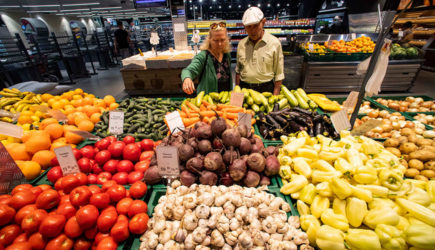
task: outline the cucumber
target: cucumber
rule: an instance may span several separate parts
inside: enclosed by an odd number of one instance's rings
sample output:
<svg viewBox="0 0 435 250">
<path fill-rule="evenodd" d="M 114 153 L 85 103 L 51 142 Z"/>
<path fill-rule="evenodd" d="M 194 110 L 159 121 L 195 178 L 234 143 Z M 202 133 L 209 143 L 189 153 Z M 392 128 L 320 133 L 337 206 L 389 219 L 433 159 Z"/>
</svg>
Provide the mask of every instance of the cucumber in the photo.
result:
<svg viewBox="0 0 435 250">
<path fill-rule="evenodd" d="M 291 106 L 294 107 L 298 106 L 298 101 L 294 95 L 284 86 L 282 86 L 281 89 L 284 95 L 288 100 Z"/>
<path fill-rule="evenodd" d="M 300 96 L 307 102 L 309 101 L 307 100 L 310 100 L 306 93 L 302 88 L 299 88 L 295 91 L 297 91 L 297 94 L 298 92 Z"/>
<path fill-rule="evenodd" d="M 209 96 L 214 100 L 218 100 L 219 98 L 219 93 L 214 92 L 210 92 L 212 93 L 209 93 Z"/>
<path fill-rule="evenodd" d="M 260 111 L 260 107 L 256 104 L 253 104 L 251 107 L 254 112 L 259 112 Z"/>
<path fill-rule="evenodd" d="M 198 107 L 201 105 L 205 92 L 203 91 L 202 91 L 198 94 L 195 105 Z"/>
<path fill-rule="evenodd" d="M 294 91 L 293 93 L 297 100 L 299 105 L 298 106 L 304 109 L 308 109 L 310 108 L 308 104 L 301 96 L 297 91 Z"/>
<path fill-rule="evenodd" d="M 317 108 L 318 106 L 313 100 L 309 99 L 308 101 L 308 105 L 309 105 L 312 110 L 313 108 L 313 110 Z"/>
<path fill-rule="evenodd" d="M 252 97 L 250 96 L 248 96 L 247 99 L 246 103 L 251 106 L 252 105 L 254 104 L 254 101 Z"/>
<path fill-rule="evenodd" d="M 266 97 L 268 98 L 273 96 L 271 92 L 262 92 L 261 94 Z"/>
<path fill-rule="evenodd" d="M 248 90 L 250 95 L 253 99 L 255 103 L 255 104 L 259 105 L 262 104 L 262 99 L 260 95 L 261 95 L 261 94 L 251 89 Z"/>
<path fill-rule="evenodd" d="M 280 100 L 279 99 L 278 104 L 280 109 L 283 109 L 284 106 L 288 105 L 288 99 L 284 98 Z"/>
<path fill-rule="evenodd" d="M 241 93 L 242 91 L 239 85 L 236 85 L 234 88 L 234 92 Z"/>
</svg>

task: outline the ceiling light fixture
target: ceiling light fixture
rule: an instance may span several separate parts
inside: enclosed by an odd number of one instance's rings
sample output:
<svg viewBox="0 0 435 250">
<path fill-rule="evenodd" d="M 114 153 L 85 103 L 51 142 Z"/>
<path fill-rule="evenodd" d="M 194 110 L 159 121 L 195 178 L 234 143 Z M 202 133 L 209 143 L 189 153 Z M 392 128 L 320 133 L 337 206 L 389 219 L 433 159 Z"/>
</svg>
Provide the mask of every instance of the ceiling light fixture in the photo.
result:
<svg viewBox="0 0 435 250">
<path fill-rule="evenodd" d="M 231 8 L 231 5 L 229 5 L 229 8 Z"/>
<path fill-rule="evenodd" d="M 81 6 L 96 5 L 100 5 L 100 3 L 98 2 L 94 2 L 90 3 L 86 3 L 70 4 L 62 4 L 62 6 L 66 7 L 77 6 Z"/>
<path fill-rule="evenodd" d="M 0 6 L 0 8 L 18 8 L 21 6 L 17 5 L 3 5 L 5 6 Z"/>
<path fill-rule="evenodd" d="M 58 11 L 56 10 L 37 10 L 33 11 L 27 11 L 27 13 L 55 13 Z"/>
<path fill-rule="evenodd" d="M 260 2 L 259 4 L 257 4 L 258 7 L 262 7 L 261 6 Z"/>
<path fill-rule="evenodd" d="M 31 8 L 46 7 L 60 7 L 60 5 L 58 4 L 54 4 L 52 5 L 23 5 L 21 6 L 27 8 Z"/>
<path fill-rule="evenodd" d="M 65 9 L 59 11 L 61 12 L 69 12 L 84 11 L 89 11 L 89 8 L 85 9 L 72 9 L 67 10 Z"/>
<path fill-rule="evenodd" d="M 99 10 L 114 9 L 122 9 L 122 7 L 120 6 L 116 6 L 118 7 L 106 7 L 96 8 L 92 8 L 92 10 Z"/>
</svg>

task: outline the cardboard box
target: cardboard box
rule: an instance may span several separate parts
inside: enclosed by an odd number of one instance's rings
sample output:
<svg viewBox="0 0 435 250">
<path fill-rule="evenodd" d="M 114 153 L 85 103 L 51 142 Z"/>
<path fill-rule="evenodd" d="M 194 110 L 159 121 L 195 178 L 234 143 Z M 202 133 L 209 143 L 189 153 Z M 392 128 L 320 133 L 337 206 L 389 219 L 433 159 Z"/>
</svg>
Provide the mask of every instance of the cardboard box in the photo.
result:
<svg viewBox="0 0 435 250">
<path fill-rule="evenodd" d="M 139 70 L 121 69 L 121 73 L 123 78 L 126 91 L 130 93 L 137 94 L 178 94 L 183 93 L 182 89 L 181 74 L 182 69 L 145 69 Z"/>
</svg>

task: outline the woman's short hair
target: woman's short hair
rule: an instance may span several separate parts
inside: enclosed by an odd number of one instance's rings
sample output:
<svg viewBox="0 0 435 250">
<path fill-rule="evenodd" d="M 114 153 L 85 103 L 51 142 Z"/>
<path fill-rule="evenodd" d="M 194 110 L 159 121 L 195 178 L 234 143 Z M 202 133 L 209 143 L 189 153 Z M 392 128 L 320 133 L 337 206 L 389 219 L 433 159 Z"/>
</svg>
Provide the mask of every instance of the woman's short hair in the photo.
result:
<svg viewBox="0 0 435 250">
<path fill-rule="evenodd" d="M 211 30 L 210 30 L 206 38 L 202 44 L 201 43 L 200 49 L 202 50 L 206 50 L 210 49 L 211 46 L 210 41 L 211 37 L 213 32 L 221 31 L 224 30 L 226 34 L 226 39 L 224 48 L 223 52 L 226 53 L 232 52 L 231 51 L 231 46 L 229 38 L 227 32 L 226 28 L 219 28 L 221 29 Z"/>
</svg>

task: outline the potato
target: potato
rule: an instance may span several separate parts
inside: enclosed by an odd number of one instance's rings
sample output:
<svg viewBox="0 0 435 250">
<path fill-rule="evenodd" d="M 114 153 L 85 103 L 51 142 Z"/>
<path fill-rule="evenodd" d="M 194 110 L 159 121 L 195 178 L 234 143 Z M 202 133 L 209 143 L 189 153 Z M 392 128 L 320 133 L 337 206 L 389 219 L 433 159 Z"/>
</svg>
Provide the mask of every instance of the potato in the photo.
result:
<svg viewBox="0 0 435 250">
<path fill-rule="evenodd" d="M 430 179 L 435 177 L 435 171 L 431 170 L 424 170 L 420 172 L 420 174 Z"/>
<path fill-rule="evenodd" d="M 409 154 L 409 158 L 412 159 L 416 159 L 420 160 L 424 162 L 432 160 L 435 160 L 435 152 L 434 152 L 427 150 L 417 150 L 419 151 L 412 152 Z"/>
<path fill-rule="evenodd" d="M 402 154 L 402 158 L 406 161 L 409 161 L 409 155 L 405 154 Z"/>
<path fill-rule="evenodd" d="M 432 146 L 435 146 L 435 141 L 432 141 Z"/>
<path fill-rule="evenodd" d="M 386 150 L 387 150 L 393 154 L 398 157 L 401 157 L 401 154 L 400 150 L 394 147 L 387 147 Z"/>
<path fill-rule="evenodd" d="M 413 129 L 409 128 L 403 128 L 401 131 L 401 135 L 405 136 L 414 135 L 415 135 L 415 131 L 414 133 Z"/>
<path fill-rule="evenodd" d="M 435 147 L 434 146 L 430 146 L 426 145 L 418 149 L 421 150 L 426 150 L 430 151 L 435 152 Z"/>
<path fill-rule="evenodd" d="M 422 161 L 415 159 L 411 159 L 408 163 L 408 164 L 410 168 L 414 168 L 419 170 L 423 170 L 424 169 L 424 165 Z"/>
<path fill-rule="evenodd" d="M 414 133 L 413 135 L 409 135 L 408 138 L 408 142 L 415 143 L 417 142 L 418 138 Z"/>
<path fill-rule="evenodd" d="M 384 147 L 391 147 L 395 148 L 399 146 L 399 140 L 392 138 L 387 139 L 384 143 Z"/>
<path fill-rule="evenodd" d="M 414 177 L 418 175 L 419 175 L 420 171 L 419 173 L 419 170 L 412 168 L 408 168 L 405 172 L 405 176 L 408 177 Z"/>
<path fill-rule="evenodd" d="M 424 164 L 424 168 L 430 170 L 435 170 L 435 161 L 429 161 L 425 163 Z"/>
<path fill-rule="evenodd" d="M 405 136 L 401 136 L 397 138 L 400 144 L 402 144 L 408 142 L 408 138 Z"/>
<path fill-rule="evenodd" d="M 400 165 L 401 163 L 404 167 L 408 168 L 408 162 L 404 159 L 399 159 Z"/>
<path fill-rule="evenodd" d="M 432 140 L 428 139 L 417 139 L 416 144 L 421 147 L 424 146 L 431 146 L 432 142 Z"/>
<path fill-rule="evenodd" d="M 400 145 L 399 150 L 400 148 L 401 153 L 406 154 L 408 154 L 417 150 L 417 146 L 413 143 L 409 142 L 407 143 L 403 143 L 405 144 Z"/>
<path fill-rule="evenodd" d="M 425 181 L 429 181 L 428 178 L 422 175 L 418 175 L 414 177 L 414 179 L 419 180 Z"/>
</svg>

